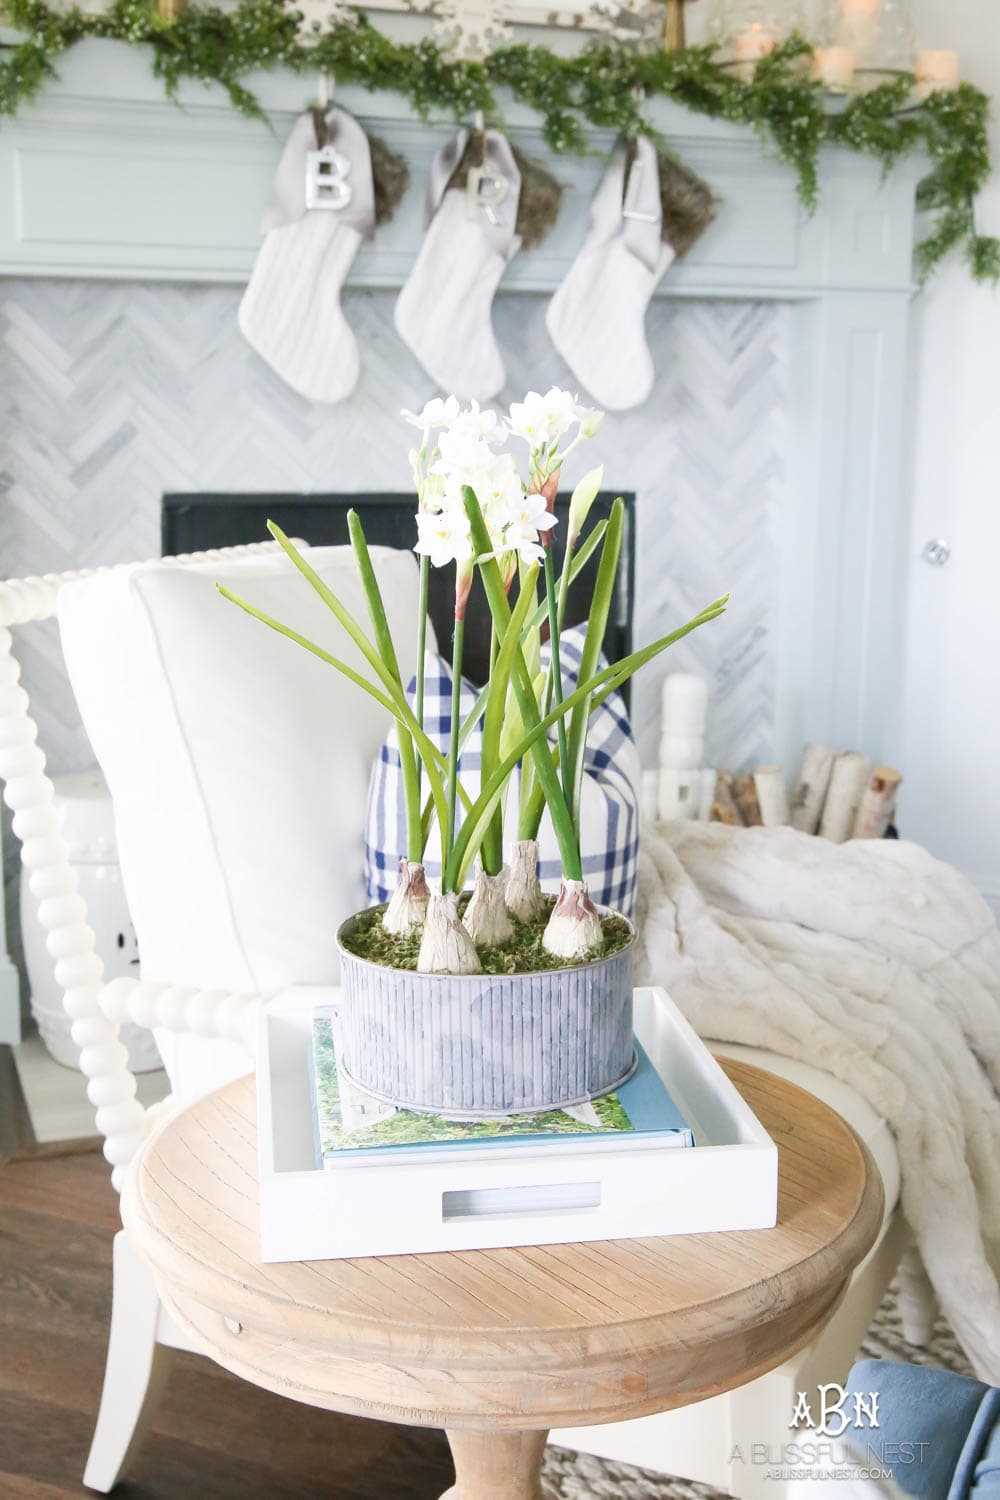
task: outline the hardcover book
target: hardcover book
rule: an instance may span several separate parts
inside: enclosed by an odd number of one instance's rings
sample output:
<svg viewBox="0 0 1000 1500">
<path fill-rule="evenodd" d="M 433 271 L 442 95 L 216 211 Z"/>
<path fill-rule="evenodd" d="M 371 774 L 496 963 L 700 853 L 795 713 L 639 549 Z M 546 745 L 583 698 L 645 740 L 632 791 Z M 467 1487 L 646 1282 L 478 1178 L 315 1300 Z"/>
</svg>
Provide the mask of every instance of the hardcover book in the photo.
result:
<svg viewBox="0 0 1000 1500">
<path fill-rule="evenodd" d="M 574 1151 L 620 1149 L 635 1145 L 694 1146 L 694 1136 L 666 1086 L 638 1043 L 637 1064 L 633 1075 L 614 1092 L 572 1108 L 482 1120 L 453 1119 L 398 1108 L 382 1102 L 354 1087 L 337 1069 L 337 1016 L 331 1007 L 318 1008 L 313 1019 L 312 1076 L 319 1152 L 326 1166 L 346 1164 L 351 1158 L 397 1163 L 406 1156 L 427 1160 L 440 1153 L 512 1146 L 546 1151 L 570 1145 Z"/>
</svg>

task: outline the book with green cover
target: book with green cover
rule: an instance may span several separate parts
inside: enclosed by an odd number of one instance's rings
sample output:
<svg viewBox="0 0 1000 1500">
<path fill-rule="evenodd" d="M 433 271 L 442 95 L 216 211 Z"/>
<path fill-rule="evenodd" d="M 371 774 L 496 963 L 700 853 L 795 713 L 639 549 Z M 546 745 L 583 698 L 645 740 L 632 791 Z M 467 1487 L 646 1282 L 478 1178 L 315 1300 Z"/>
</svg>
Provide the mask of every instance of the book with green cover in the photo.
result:
<svg viewBox="0 0 1000 1500">
<path fill-rule="evenodd" d="M 314 1014 L 312 1068 L 319 1153 L 327 1165 L 353 1158 L 396 1161 L 405 1156 L 427 1156 L 430 1152 L 475 1147 L 488 1149 L 517 1142 L 518 1146 L 547 1147 L 570 1144 L 577 1147 L 642 1144 L 693 1146 L 695 1138 L 672 1097 L 639 1045 L 635 1073 L 615 1092 L 571 1108 L 481 1120 L 451 1119 L 393 1107 L 359 1090 L 338 1073 L 336 1016 L 331 1007 L 323 1007 Z"/>
</svg>

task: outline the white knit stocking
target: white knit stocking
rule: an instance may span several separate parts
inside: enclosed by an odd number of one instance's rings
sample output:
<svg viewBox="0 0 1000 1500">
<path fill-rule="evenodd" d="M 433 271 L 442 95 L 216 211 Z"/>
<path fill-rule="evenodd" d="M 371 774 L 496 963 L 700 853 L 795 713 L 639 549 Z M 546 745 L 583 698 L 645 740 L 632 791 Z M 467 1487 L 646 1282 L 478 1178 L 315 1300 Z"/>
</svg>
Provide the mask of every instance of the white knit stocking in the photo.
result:
<svg viewBox="0 0 1000 1500">
<path fill-rule="evenodd" d="M 469 133 L 463 129 L 439 154 L 432 165 L 426 207 L 428 226 L 416 261 L 395 305 L 395 325 L 400 336 L 441 389 L 465 399 L 489 400 L 502 389 L 506 376 L 491 321 L 492 302 L 503 271 L 521 245 L 515 229 L 521 177 L 506 139 L 494 129 L 484 132 L 485 162 L 466 186 L 447 187 L 465 151 Z"/>
<path fill-rule="evenodd" d="M 661 239 L 662 216 L 657 152 L 649 140 L 640 136 L 626 185 L 626 149 L 619 144 L 592 200 L 587 240 L 547 308 L 546 321 L 552 341 L 580 384 L 601 407 L 621 411 L 641 404 L 651 392 L 655 373 L 644 330 L 645 314 L 654 289 L 675 258 L 673 249 Z"/>
<path fill-rule="evenodd" d="M 340 302 L 341 289 L 362 240 L 374 231 L 374 200 L 368 139 L 360 125 L 347 112 L 334 108 L 325 117 L 335 155 L 313 191 L 319 206 L 307 206 L 307 171 L 312 153 L 318 150 L 313 113 L 300 116 L 282 154 L 264 222 L 264 241 L 239 310 L 239 327 L 250 344 L 293 389 L 310 400 L 332 403 L 348 398 L 357 383 L 360 365 L 356 340 L 343 315 Z M 316 163 L 313 157 L 313 181 L 317 182 Z"/>
</svg>

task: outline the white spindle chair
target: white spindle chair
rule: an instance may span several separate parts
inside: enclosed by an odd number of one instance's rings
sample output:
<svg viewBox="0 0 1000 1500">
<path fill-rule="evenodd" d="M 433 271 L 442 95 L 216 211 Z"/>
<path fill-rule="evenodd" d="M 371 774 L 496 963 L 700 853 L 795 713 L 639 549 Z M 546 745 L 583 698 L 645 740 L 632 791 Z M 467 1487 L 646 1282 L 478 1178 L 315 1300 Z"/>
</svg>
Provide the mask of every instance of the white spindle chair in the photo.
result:
<svg viewBox="0 0 1000 1500">
<path fill-rule="evenodd" d="M 103 982 L 103 965 L 54 808 L 54 791 L 14 651 L 13 627 L 53 618 L 60 588 L 103 568 L 0 582 L 0 777 L 34 896 L 75 1042 L 114 1184 L 119 1190 L 128 1164 L 146 1135 L 172 1104 L 169 1097 L 145 1110 L 136 1096 L 137 1083 L 117 1033 L 126 1020 L 143 1026 L 241 1042 L 253 1053 L 259 996 L 124 978 Z M 191 1347 L 162 1310 L 149 1271 L 135 1258 L 122 1231 L 115 1238 L 113 1314 L 102 1402 L 84 1478 L 85 1485 L 105 1493 L 113 1487 L 145 1431 L 169 1365 L 171 1349 Z M 186 555 L 162 561 L 177 566 L 277 551 L 274 543 L 265 543 Z"/>
</svg>

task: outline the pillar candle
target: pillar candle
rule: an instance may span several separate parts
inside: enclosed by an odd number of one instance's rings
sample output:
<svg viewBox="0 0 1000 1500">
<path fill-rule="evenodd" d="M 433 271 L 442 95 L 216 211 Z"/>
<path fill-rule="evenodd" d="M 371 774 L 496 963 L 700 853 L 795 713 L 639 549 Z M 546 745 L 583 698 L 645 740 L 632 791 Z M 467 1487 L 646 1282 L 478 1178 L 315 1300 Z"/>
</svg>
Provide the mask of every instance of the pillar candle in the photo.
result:
<svg viewBox="0 0 1000 1500">
<path fill-rule="evenodd" d="M 699 809 L 700 797 L 700 769 L 686 770 L 660 769 L 658 783 L 658 813 L 661 820 L 666 821 L 696 818 Z"/>
<path fill-rule="evenodd" d="M 836 41 L 854 53 L 854 66 L 865 66 L 871 63 L 875 53 L 878 28 L 878 14 L 881 7 L 881 0 L 840 0 L 840 22 Z"/>
<path fill-rule="evenodd" d="M 852 87 L 854 75 L 854 55 L 850 48 L 842 46 L 833 46 L 826 48 L 818 48 L 814 50 L 813 77 L 831 91 L 838 92 L 846 92 Z"/>
<path fill-rule="evenodd" d="M 671 673 L 664 680 L 661 692 L 661 731 L 663 736 L 677 736 L 695 738 L 704 738 L 708 695 L 708 679 L 696 674 L 684 673 Z"/>
<path fill-rule="evenodd" d="M 959 83 L 958 56 L 953 50 L 923 51 L 918 56 L 915 69 L 917 81 L 915 92 L 919 98 L 925 99 L 938 90 L 955 90 Z"/>
<path fill-rule="evenodd" d="M 756 63 L 774 50 L 775 40 L 767 28 L 756 22 L 748 31 L 735 38 L 735 53 L 737 62 L 736 73 L 744 81 L 748 82 L 752 80 Z"/>
<path fill-rule="evenodd" d="M 704 739 L 697 735 L 688 735 L 666 734 L 661 737 L 659 756 L 660 768 L 687 770 L 700 767 L 704 756 Z"/>
</svg>

